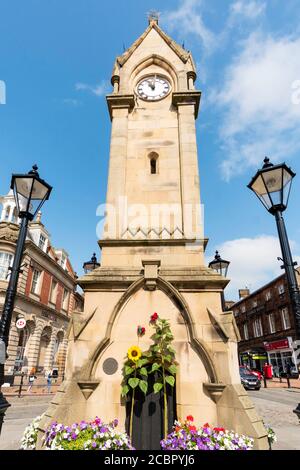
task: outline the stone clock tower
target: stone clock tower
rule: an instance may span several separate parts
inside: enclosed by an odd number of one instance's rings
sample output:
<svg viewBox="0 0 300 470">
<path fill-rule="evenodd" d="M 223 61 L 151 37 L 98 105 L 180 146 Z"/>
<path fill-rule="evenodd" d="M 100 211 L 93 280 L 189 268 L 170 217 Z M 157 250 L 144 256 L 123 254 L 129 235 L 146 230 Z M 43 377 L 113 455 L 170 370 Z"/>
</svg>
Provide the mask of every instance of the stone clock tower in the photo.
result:
<svg viewBox="0 0 300 470">
<path fill-rule="evenodd" d="M 205 266 L 204 255 L 207 240 L 204 236 L 201 209 L 195 123 L 198 114 L 201 93 L 195 89 L 196 72 L 191 54 L 177 44 L 161 30 L 155 18 L 150 18 L 147 29 L 124 54 L 116 59 L 112 76 L 113 92 L 106 97 L 112 125 L 107 196 L 107 214 L 103 234 L 98 242 L 102 252 L 101 266 L 78 280 L 85 292 L 85 308 L 83 314 L 75 313 L 69 332 L 69 344 L 65 380 L 46 413 L 41 425 L 41 432 L 54 419 L 66 424 L 83 419 L 93 419 L 96 415 L 107 421 L 118 418 L 122 428 L 126 426 L 126 405 L 121 396 L 122 369 L 128 348 L 138 342 L 141 349 L 146 351 L 151 343 L 150 315 L 156 312 L 171 323 L 178 366 L 176 381 L 175 416 L 183 419 L 189 414 L 193 415 L 196 423 L 223 426 L 254 437 L 256 448 L 267 448 L 266 431 L 252 404 L 240 382 L 237 355 L 238 332 L 232 313 L 222 311 L 220 294 L 228 281 Z M 137 325 L 145 326 L 146 334 L 137 340 Z M 160 429 L 153 429 L 153 433 L 160 434 Z"/>
</svg>

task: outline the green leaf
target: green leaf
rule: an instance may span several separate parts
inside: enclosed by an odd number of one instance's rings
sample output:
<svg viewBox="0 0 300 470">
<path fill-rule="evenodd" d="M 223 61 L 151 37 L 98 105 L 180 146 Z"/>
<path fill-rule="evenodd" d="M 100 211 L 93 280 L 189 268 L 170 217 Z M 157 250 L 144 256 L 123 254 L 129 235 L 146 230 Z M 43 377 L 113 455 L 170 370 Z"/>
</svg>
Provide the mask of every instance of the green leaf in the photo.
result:
<svg viewBox="0 0 300 470">
<path fill-rule="evenodd" d="M 143 359 L 139 359 L 137 363 L 137 366 L 140 367 L 141 367 L 149 362 L 150 361 L 146 358 L 141 358 Z"/>
<path fill-rule="evenodd" d="M 129 386 L 134 389 L 137 387 L 140 381 L 140 379 L 136 378 L 130 378 L 128 381 Z"/>
<path fill-rule="evenodd" d="M 163 385 L 162 383 L 155 383 L 153 387 L 154 391 L 154 393 L 157 393 L 162 389 Z"/>
<path fill-rule="evenodd" d="M 131 374 L 134 370 L 133 368 L 129 366 L 125 366 L 124 371 L 125 376 L 127 376 Z"/>
<path fill-rule="evenodd" d="M 168 362 L 172 362 L 172 358 L 173 359 L 171 355 L 166 355 L 164 358 L 164 360 Z"/>
<path fill-rule="evenodd" d="M 152 367 L 151 372 L 153 372 L 157 370 L 161 367 L 160 364 L 156 363 L 153 363 Z"/>
<path fill-rule="evenodd" d="M 139 371 L 140 375 L 142 375 L 147 376 L 148 374 L 147 369 L 144 367 L 142 367 Z"/>
<path fill-rule="evenodd" d="M 146 381 L 142 380 L 140 380 L 139 384 L 139 388 L 141 389 L 144 394 L 148 393 L 147 392 L 148 387 L 148 383 Z"/>
<path fill-rule="evenodd" d="M 165 380 L 166 380 L 167 383 L 173 387 L 175 383 L 175 378 L 172 376 L 166 376 Z"/>
<path fill-rule="evenodd" d="M 173 374 L 173 375 L 177 373 L 177 368 L 173 363 L 172 365 L 168 367 L 168 371 L 172 374 Z"/>
<path fill-rule="evenodd" d="M 176 352 L 174 348 L 172 346 L 168 345 L 167 344 L 167 348 L 170 353 L 175 354 Z"/>
<path fill-rule="evenodd" d="M 121 393 L 122 397 L 126 396 L 130 389 L 128 385 L 124 385 L 122 388 Z"/>
</svg>

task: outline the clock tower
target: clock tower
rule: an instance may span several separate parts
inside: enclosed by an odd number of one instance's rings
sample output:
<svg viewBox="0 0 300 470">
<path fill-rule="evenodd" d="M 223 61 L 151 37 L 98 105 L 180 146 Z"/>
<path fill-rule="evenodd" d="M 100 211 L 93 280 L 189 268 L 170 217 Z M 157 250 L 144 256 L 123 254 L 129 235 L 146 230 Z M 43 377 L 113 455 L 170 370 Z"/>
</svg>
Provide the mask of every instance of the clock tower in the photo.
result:
<svg viewBox="0 0 300 470">
<path fill-rule="evenodd" d="M 99 243 L 101 251 L 101 266 L 79 279 L 85 298 L 84 313 L 74 314 L 69 332 L 69 343 L 65 379 L 39 427 L 42 432 L 53 419 L 66 424 L 98 416 L 106 422 L 118 417 L 121 428 L 128 430 L 128 403 L 120 396 L 124 360 L 129 348 L 138 344 L 141 350 L 146 351 L 152 343 L 152 329 L 148 322 L 154 311 L 170 322 L 177 364 L 176 383 L 169 403 L 171 426 L 175 419 L 193 415 L 196 424 L 211 423 L 254 437 L 256 448 L 267 448 L 266 430 L 240 382 L 237 351 L 238 331 L 232 312 L 222 310 L 221 293 L 229 281 L 205 265 L 204 253 L 207 242 L 203 232 L 203 220 L 201 208 L 195 122 L 198 115 L 201 93 L 195 89 L 196 73 L 191 53 L 178 45 L 160 28 L 156 17 L 150 17 L 148 27 L 126 52 L 115 60 L 111 81 L 114 90 L 106 97 L 112 126 L 105 221 Z M 161 400 L 148 393 L 134 413 L 133 430 L 133 444 L 138 448 L 158 449 L 163 433 L 161 425 Z M 145 327 L 145 335 L 137 337 L 137 326 Z"/>
</svg>

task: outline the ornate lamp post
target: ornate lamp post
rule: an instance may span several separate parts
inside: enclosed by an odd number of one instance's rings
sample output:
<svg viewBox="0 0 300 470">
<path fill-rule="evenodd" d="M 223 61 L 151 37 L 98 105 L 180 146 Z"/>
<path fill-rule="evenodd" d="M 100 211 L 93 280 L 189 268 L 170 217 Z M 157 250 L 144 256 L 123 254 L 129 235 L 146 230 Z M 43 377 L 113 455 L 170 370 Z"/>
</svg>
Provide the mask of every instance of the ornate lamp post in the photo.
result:
<svg viewBox="0 0 300 470">
<path fill-rule="evenodd" d="M 218 272 L 218 274 L 222 275 L 224 277 L 228 276 L 227 275 L 228 269 L 230 262 L 222 259 L 218 251 L 216 251 L 215 257 L 213 261 L 210 262 L 208 266 Z M 222 308 L 224 312 L 226 309 L 224 293 L 224 290 L 222 290 L 221 296 Z"/>
<path fill-rule="evenodd" d="M 294 350 L 297 351 L 297 344 L 300 337 L 300 293 L 295 271 L 294 267 L 297 263 L 293 262 L 290 246 L 282 213 L 286 210 L 288 203 L 292 182 L 295 174 L 285 163 L 274 166 L 266 156 L 262 169 L 258 170 L 256 174 L 252 179 L 248 186 L 256 195 L 268 211 L 275 217 L 282 254 L 283 262 L 286 274 L 289 292 L 295 321 L 296 333 L 296 344 L 294 344 Z M 300 357 L 296 355 L 296 367 L 300 361 Z M 300 414 L 300 403 L 297 409 L 299 409 L 298 413 Z"/>
<path fill-rule="evenodd" d="M 18 212 L 18 216 L 21 220 L 20 229 L 12 268 L 6 294 L 4 306 L 0 321 L 0 389 L 4 382 L 4 367 L 7 356 L 7 351 L 9 338 L 9 334 L 15 299 L 21 263 L 27 231 L 28 223 L 33 220 L 45 201 L 49 198 L 52 188 L 51 186 L 39 177 L 38 168 L 35 164 L 29 174 L 13 174 L 11 181 L 11 189 L 13 189 Z M 0 391 L 0 434 L 2 426 L 5 412 L 10 405 Z"/>
<path fill-rule="evenodd" d="M 83 267 L 85 274 L 89 273 L 90 272 L 99 267 L 100 267 L 100 263 L 97 260 L 96 253 L 93 253 L 93 255 L 89 261 L 85 262 L 84 261 Z"/>
</svg>

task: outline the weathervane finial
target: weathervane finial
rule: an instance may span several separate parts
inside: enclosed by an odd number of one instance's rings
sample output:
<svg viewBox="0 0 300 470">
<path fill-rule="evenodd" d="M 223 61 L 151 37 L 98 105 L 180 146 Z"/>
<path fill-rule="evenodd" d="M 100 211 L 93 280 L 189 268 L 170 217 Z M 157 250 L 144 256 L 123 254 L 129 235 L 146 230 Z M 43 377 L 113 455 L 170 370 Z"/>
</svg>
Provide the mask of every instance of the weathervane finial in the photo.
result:
<svg viewBox="0 0 300 470">
<path fill-rule="evenodd" d="M 158 24 L 159 18 L 161 13 L 156 10 L 151 10 L 147 13 L 149 25 L 152 22 L 156 22 L 154 23 Z"/>
</svg>

